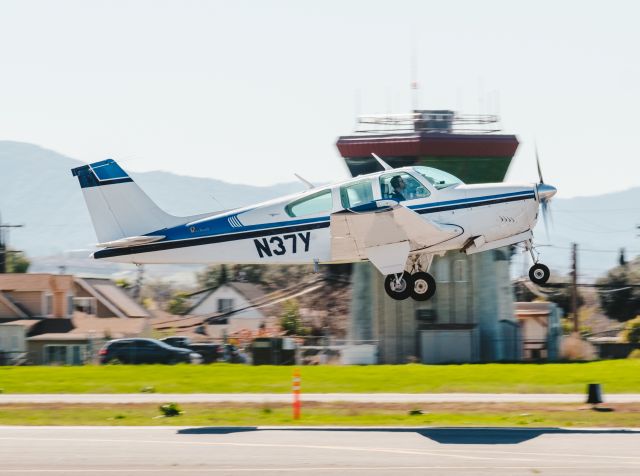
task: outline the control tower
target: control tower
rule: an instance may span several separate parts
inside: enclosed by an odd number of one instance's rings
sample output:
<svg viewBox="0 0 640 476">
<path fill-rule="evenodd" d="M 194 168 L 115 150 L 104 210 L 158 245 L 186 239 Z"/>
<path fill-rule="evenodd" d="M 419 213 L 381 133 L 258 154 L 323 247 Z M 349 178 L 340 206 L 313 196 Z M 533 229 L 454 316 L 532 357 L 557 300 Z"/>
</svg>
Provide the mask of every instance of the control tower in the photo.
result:
<svg viewBox="0 0 640 476">
<path fill-rule="evenodd" d="M 434 260 L 430 271 L 436 279 L 438 291 L 430 301 L 394 301 L 383 291 L 383 278 L 370 263 L 355 264 L 353 270 L 353 293 L 349 334 L 351 340 L 377 340 L 380 363 L 400 363 L 417 360 L 426 363 L 465 362 L 515 360 L 520 359 L 520 332 L 513 310 L 513 297 L 509 273 L 510 249 L 504 248 L 468 256 L 454 251 Z M 451 173 L 469 184 L 503 181 L 519 143 L 514 135 L 501 133 L 498 117 L 493 115 L 462 115 L 450 110 L 416 110 L 408 114 L 359 116 L 355 133 L 339 137 L 337 147 L 352 176 L 383 170 L 371 154 L 375 153 L 393 167 L 416 165 L 431 166 Z"/>
</svg>

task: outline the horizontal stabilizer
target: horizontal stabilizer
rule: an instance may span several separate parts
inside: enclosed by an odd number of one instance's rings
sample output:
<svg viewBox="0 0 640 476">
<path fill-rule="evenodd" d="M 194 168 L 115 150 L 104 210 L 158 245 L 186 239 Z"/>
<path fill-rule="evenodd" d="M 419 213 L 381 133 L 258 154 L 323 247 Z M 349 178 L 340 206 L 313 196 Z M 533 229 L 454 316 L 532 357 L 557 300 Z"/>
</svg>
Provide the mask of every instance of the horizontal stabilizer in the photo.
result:
<svg viewBox="0 0 640 476">
<path fill-rule="evenodd" d="M 154 236 L 137 236 L 129 237 L 107 242 L 103 243 L 98 243 L 97 246 L 107 248 L 121 248 L 134 246 L 156 242 L 161 240 L 166 237 L 162 235 L 156 235 Z"/>
</svg>

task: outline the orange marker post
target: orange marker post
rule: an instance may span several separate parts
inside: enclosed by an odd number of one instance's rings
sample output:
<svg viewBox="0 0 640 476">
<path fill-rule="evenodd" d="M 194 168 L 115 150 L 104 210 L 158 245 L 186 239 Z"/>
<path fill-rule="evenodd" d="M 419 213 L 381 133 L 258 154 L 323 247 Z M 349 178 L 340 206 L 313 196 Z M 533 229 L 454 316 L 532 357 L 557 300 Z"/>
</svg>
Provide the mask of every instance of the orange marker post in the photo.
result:
<svg viewBox="0 0 640 476">
<path fill-rule="evenodd" d="M 300 419 L 301 413 L 301 402 L 300 398 L 301 384 L 301 380 L 300 373 L 299 369 L 295 369 L 293 373 L 292 392 L 293 390 L 293 419 L 297 420 Z"/>
</svg>

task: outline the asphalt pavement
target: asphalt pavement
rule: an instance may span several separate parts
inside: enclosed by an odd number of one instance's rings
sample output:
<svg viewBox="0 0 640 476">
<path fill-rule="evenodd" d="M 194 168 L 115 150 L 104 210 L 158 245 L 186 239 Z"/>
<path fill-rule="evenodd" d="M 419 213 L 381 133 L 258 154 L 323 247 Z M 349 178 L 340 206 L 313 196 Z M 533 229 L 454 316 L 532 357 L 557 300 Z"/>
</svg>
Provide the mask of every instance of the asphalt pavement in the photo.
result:
<svg viewBox="0 0 640 476">
<path fill-rule="evenodd" d="M 260 427 L 214 428 L 150 427 L 0 427 L 0 475 L 42 474 L 123 475 L 230 474 L 293 474 L 304 473 L 322 475 L 364 474 L 387 475 L 410 474 L 476 475 L 581 475 L 640 474 L 640 431 L 615 429 L 563 429 L 555 428 L 527 429 L 505 428 L 310 428 Z"/>
<path fill-rule="evenodd" d="M 180 403 L 218 403 L 223 402 L 246 403 L 270 403 L 291 402 L 291 394 L 252 393 L 198 394 L 138 393 L 140 394 L 0 394 L 0 404 L 19 403 L 107 403 L 111 404 L 126 403 L 164 403 L 169 401 Z M 434 393 L 426 394 L 374 393 L 327 393 L 323 394 L 302 392 L 302 401 L 312 402 L 338 402 L 336 401 L 363 403 L 434 403 L 451 402 L 474 403 L 509 403 L 513 402 L 536 403 L 585 403 L 586 394 L 520 394 L 498 393 L 489 394 L 471 393 Z M 633 403 L 640 402 L 640 394 L 604 394 L 604 403 Z"/>
</svg>

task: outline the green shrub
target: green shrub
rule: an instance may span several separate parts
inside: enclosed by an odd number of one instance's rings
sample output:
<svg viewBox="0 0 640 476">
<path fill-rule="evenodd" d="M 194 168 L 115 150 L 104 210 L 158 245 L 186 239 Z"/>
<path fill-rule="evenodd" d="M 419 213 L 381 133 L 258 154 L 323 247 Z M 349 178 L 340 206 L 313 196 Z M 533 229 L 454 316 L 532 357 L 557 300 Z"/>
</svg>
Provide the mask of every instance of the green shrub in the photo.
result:
<svg viewBox="0 0 640 476">
<path fill-rule="evenodd" d="M 170 403 L 164 404 L 159 407 L 159 408 L 162 413 L 164 417 L 172 417 L 181 415 L 183 412 L 182 410 L 177 403 Z"/>
<path fill-rule="evenodd" d="M 633 343 L 640 343 L 640 316 L 638 316 L 633 319 L 628 321 L 625 325 L 624 331 L 623 332 L 623 336 L 626 342 Z"/>
<path fill-rule="evenodd" d="M 640 349 L 635 349 L 629 354 L 627 358 L 630 359 L 640 359 Z"/>
</svg>

